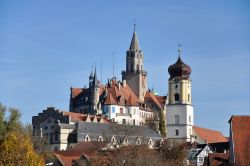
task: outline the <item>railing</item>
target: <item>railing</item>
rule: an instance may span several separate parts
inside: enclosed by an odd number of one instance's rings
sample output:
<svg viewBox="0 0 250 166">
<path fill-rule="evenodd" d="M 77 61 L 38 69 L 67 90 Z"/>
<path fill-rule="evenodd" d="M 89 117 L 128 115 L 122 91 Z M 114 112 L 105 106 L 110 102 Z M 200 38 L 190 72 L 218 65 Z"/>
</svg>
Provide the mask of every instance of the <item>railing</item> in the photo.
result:
<svg viewBox="0 0 250 166">
<path fill-rule="evenodd" d="M 131 117 L 133 115 L 129 114 L 121 113 L 116 113 L 116 117 L 119 116 L 124 116 Z"/>
</svg>

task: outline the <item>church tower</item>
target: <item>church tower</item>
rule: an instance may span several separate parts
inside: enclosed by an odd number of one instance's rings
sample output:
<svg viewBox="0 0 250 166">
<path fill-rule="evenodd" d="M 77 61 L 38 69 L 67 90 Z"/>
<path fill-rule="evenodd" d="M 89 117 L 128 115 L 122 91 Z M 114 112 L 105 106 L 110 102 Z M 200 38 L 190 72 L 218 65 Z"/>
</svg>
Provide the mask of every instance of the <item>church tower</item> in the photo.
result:
<svg viewBox="0 0 250 166">
<path fill-rule="evenodd" d="M 122 71 L 122 80 L 126 80 L 127 83 L 140 100 L 144 101 L 144 97 L 146 93 L 147 89 L 147 72 L 143 70 L 143 63 L 144 59 L 142 50 L 140 50 L 139 44 L 137 36 L 135 29 L 134 30 L 133 35 L 130 46 L 129 50 L 127 50 L 126 55 L 126 70 L 124 71 Z"/>
<path fill-rule="evenodd" d="M 179 56 L 175 64 L 169 66 L 168 71 L 170 75 L 170 77 L 168 81 L 169 89 L 168 99 L 168 103 L 166 107 L 167 113 L 166 115 L 167 119 L 167 138 L 179 141 L 191 141 L 192 134 L 193 118 L 193 110 L 191 94 L 191 80 L 190 76 L 191 72 L 191 68 L 186 64 L 183 62 L 180 56 L 181 52 L 181 51 L 180 47 L 178 50 L 179 54 Z"/>
</svg>

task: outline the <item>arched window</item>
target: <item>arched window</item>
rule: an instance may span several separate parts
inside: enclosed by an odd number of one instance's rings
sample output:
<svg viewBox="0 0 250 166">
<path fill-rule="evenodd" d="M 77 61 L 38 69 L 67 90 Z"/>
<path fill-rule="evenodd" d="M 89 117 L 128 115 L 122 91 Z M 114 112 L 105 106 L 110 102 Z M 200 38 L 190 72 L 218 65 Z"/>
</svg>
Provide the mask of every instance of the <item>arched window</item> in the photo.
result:
<svg viewBox="0 0 250 166">
<path fill-rule="evenodd" d="M 128 138 L 126 136 L 124 139 L 124 143 L 123 141 L 124 145 L 128 145 Z"/>
<path fill-rule="evenodd" d="M 111 143 L 115 143 L 116 141 L 115 137 L 113 136 L 111 139 Z"/>
<path fill-rule="evenodd" d="M 137 138 L 136 141 L 136 145 L 141 145 L 141 141 L 140 138 Z"/>
<path fill-rule="evenodd" d="M 103 141 L 103 137 L 100 135 L 97 139 L 98 143 L 99 142 Z"/>
<path fill-rule="evenodd" d="M 175 93 L 175 101 L 179 101 L 179 94 L 177 93 Z"/>
<path fill-rule="evenodd" d="M 87 136 L 89 135 L 85 136 L 85 142 L 89 142 L 90 140 L 89 136 Z"/>
<path fill-rule="evenodd" d="M 180 123 L 179 119 L 179 115 L 175 115 L 175 120 L 174 118 L 175 124 L 179 124 Z"/>
<path fill-rule="evenodd" d="M 148 143 L 149 148 L 152 148 L 153 144 L 152 139 L 150 139 L 149 138 Z"/>
<path fill-rule="evenodd" d="M 175 135 L 178 136 L 179 134 L 179 130 L 177 128 L 175 131 Z"/>
</svg>

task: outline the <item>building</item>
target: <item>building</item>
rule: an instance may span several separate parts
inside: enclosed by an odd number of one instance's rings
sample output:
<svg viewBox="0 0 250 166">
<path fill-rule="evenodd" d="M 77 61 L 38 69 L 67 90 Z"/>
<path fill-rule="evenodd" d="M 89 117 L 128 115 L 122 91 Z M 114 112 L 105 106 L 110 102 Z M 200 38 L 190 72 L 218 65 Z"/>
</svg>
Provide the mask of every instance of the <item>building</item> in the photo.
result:
<svg viewBox="0 0 250 166">
<path fill-rule="evenodd" d="M 192 130 L 194 117 L 193 112 L 192 100 L 191 91 L 191 80 L 190 76 L 191 72 L 191 68 L 181 60 L 181 50 L 179 49 L 178 48 L 179 56 L 175 64 L 169 66 L 168 71 L 170 75 L 170 77 L 168 81 L 169 92 L 168 97 L 168 102 L 166 106 L 166 111 L 167 134 L 167 138 L 170 139 L 178 141 L 191 141 L 191 139 L 193 132 Z"/>
<path fill-rule="evenodd" d="M 110 79 L 105 85 L 101 84 L 97 79 L 97 75 L 96 70 L 90 74 L 89 79 L 89 88 L 71 88 L 70 101 L 69 111 L 73 112 L 96 115 L 103 115 L 113 122 L 121 124 L 142 125 L 152 124 L 153 128 L 158 131 L 159 111 L 165 111 L 165 107 L 167 102 L 167 96 L 159 96 L 147 89 L 147 73 L 144 69 L 143 65 L 144 57 L 142 50 L 140 49 L 138 40 L 136 32 L 134 31 L 129 49 L 126 53 L 126 70 L 122 72 L 122 81 L 118 81 L 114 78 Z"/>
<path fill-rule="evenodd" d="M 229 122 L 230 126 L 230 140 L 229 138 L 230 145 L 229 160 L 229 164 L 233 165 L 248 166 L 250 165 L 250 116 L 246 116 L 234 115 L 230 118 Z"/>
</svg>

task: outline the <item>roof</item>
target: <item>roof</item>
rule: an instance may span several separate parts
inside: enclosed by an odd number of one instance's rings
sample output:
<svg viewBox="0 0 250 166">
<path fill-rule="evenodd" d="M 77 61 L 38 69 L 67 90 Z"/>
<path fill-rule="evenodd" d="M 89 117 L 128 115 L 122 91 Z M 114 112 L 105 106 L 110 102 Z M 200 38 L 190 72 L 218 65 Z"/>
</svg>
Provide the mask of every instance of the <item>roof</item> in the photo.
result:
<svg viewBox="0 0 250 166">
<path fill-rule="evenodd" d="M 91 115 L 78 113 L 72 112 L 63 112 L 64 115 L 66 115 L 70 116 L 72 121 L 77 122 L 86 121 L 89 117 L 89 121 L 91 121 L 91 122 L 95 120 L 96 117 L 97 122 L 100 122 L 102 118 L 102 121 L 103 119 L 102 123 L 110 123 L 109 121 L 102 117 L 97 115 Z"/>
<path fill-rule="evenodd" d="M 71 88 L 71 94 L 72 98 L 76 97 L 78 95 L 86 89 L 80 88 Z"/>
<path fill-rule="evenodd" d="M 137 36 L 136 31 L 134 31 L 130 46 L 129 50 L 135 51 L 140 50 Z"/>
<path fill-rule="evenodd" d="M 68 165 L 72 165 L 72 161 L 74 160 L 78 160 L 79 159 L 81 155 L 86 155 L 90 156 L 96 151 L 104 147 L 107 144 L 104 142 L 97 142 L 91 141 L 93 142 L 81 142 L 77 144 L 71 149 L 64 151 L 55 151 L 54 154 L 57 159 L 58 159 L 61 164 Z"/>
<path fill-rule="evenodd" d="M 197 126 L 193 126 L 193 129 L 201 139 L 208 143 L 222 142 L 226 142 L 228 141 L 223 135 L 220 131 L 213 130 L 205 128 L 202 128 Z"/>
<path fill-rule="evenodd" d="M 208 144 L 212 150 L 214 151 L 212 152 L 223 153 L 224 153 L 226 149 L 227 152 L 229 149 L 229 142 L 218 142 L 216 143 L 210 143 Z M 204 148 L 207 144 L 199 144 L 198 143 L 197 148 Z"/>
<path fill-rule="evenodd" d="M 208 161 L 207 165 L 212 166 L 227 165 L 228 165 L 229 153 L 210 153 L 208 154 L 207 163 Z"/>
<path fill-rule="evenodd" d="M 105 137 L 105 136 L 110 137 L 108 136 L 121 135 L 127 135 L 130 137 L 144 137 L 149 138 L 161 139 L 162 137 L 159 133 L 145 126 L 141 126 L 125 125 L 113 123 L 107 124 L 99 123 L 79 122 L 77 128 L 77 132 L 80 137 L 81 137 L 81 134 L 95 135 L 97 136 L 101 135 Z"/>
<path fill-rule="evenodd" d="M 151 92 L 146 92 L 145 96 L 145 100 L 150 100 L 153 101 L 162 111 L 163 108 L 161 104 L 158 100 L 156 96 Z"/>
<path fill-rule="evenodd" d="M 245 164 L 247 157 L 249 160 L 250 156 L 250 116 L 237 116 L 233 115 L 229 121 L 231 128 L 231 138 L 230 138 L 233 144 L 234 145 L 230 148 L 233 148 L 233 151 L 229 151 L 234 153 L 235 160 L 235 164 L 244 165 L 249 165 L 246 162 Z"/>
</svg>

